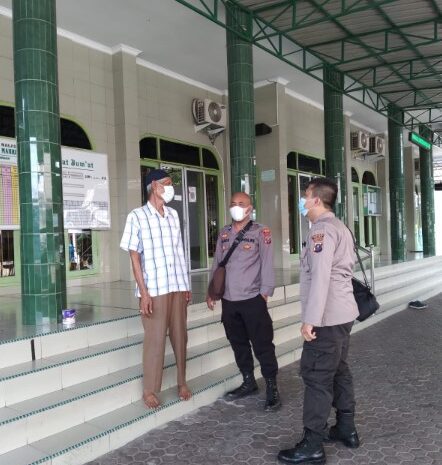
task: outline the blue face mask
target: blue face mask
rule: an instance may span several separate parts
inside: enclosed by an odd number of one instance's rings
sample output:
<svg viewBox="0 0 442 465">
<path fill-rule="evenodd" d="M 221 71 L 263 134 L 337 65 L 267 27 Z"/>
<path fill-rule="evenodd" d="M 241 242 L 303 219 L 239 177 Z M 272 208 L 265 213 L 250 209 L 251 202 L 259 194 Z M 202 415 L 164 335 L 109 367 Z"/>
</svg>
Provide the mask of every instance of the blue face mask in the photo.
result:
<svg viewBox="0 0 442 465">
<path fill-rule="evenodd" d="M 306 199 L 302 197 L 299 200 L 298 205 L 299 213 L 304 216 L 307 216 L 309 209 L 305 207 L 306 201 Z"/>
</svg>

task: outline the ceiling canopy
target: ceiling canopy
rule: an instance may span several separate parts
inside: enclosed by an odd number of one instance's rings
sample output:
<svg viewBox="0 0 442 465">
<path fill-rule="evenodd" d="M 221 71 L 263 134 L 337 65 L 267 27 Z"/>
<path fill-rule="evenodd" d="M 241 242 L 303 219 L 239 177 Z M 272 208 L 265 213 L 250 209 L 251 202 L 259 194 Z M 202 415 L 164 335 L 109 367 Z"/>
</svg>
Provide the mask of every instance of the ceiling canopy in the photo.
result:
<svg viewBox="0 0 442 465">
<path fill-rule="evenodd" d="M 433 142 L 437 145 L 442 145 L 442 0 L 205 0 L 176 0 L 226 28 L 225 9 L 232 5 L 243 9 L 251 19 L 252 28 L 241 28 L 244 32 L 239 34 L 246 40 L 315 78 L 322 81 L 324 68 L 328 66 L 344 74 L 344 94 L 386 116 L 389 105 L 393 104 L 403 111 L 404 119 L 399 122 L 409 129 L 417 131 L 422 123 L 428 126 L 435 132 Z"/>
</svg>

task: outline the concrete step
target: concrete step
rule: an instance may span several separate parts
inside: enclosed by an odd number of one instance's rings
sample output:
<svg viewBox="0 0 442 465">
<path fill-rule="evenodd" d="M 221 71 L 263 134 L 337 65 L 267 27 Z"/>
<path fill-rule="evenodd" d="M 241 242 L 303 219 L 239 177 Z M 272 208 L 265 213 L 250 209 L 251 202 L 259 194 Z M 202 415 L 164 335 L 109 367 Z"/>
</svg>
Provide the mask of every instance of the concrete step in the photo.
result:
<svg viewBox="0 0 442 465">
<path fill-rule="evenodd" d="M 162 392 L 161 396 L 163 403 L 161 408 L 153 411 L 146 409 L 140 400 L 134 402 L 122 407 L 117 408 L 106 414 L 89 419 L 85 422 L 76 426 L 65 429 L 48 437 L 30 442 L 9 452 L 0 455 L 0 465 L 61 464 L 69 465 L 82 464 L 121 446 L 152 429 L 203 406 L 213 402 L 228 390 L 237 386 L 241 381 L 237 368 L 234 362 L 189 381 L 189 385 L 195 395 L 187 402 L 179 401 L 176 396 L 176 390 L 172 388 Z M 299 354 L 300 338 L 298 337 L 287 342 L 279 344 L 277 348 L 278 361 L 280 366 L 284 366 L 295 361 Z M 260 372 L 256 368 L 256 376 L 260 378 Z"/>
<path fill-rule="evenodd" d="M 79 324 L 72 328 L 61 328 L 57 330 L 9 341 L 0 341 L 0 369 L 48 358 L 56 355 L 97 346 L 120 339 L 129 338 L 135 335 L 144 334 L 139 314 L 135 313 L 127 316 L 99 322 L 92 324 Z M 198 303 L 188 307 L 188 321 L 189 335 L 193 330 L 194 336 L 188 340 L 191 345 L 193 339 L 198 340 L 197 333 L 206 331 L 202 329 L 212 323 L 220 322 L 221 307 L 220 303 L 213 312 L 208 310 L 206 303 Z M 269 308 L 278 307 L 285 302 L 285 287 L 276 288 L 274 296 L 269 299 Z M 33 361 L 31 343 L 34 347 L 35 360 Z M 167 350 L 171 351 L 171 347 L 167 346 Z"/>
<path fill-rule="evenodd" d="M 188 373 L 194 396 L 190 402 L 179 402 L 176 394 L 174 361 L 168 346 L 164 374 L 163 408 L 153 412 L 145 409 L 141 401 L 141 360 L 142 328 L 138 315 L 102 323 L 88 331 L 87 327 L 40 336 L 40 359 L 26 364 L 21 363 L 0 370 L 0 400 L 5 407 L 0 410 L 0 438 L 4 453 L 0 455 L 0 465 L 58 464 L 81 465 L 130 441 L 149 430 L 213 401 L 240 382 L 238 371 L 233 361 L 233 355 L 220 322 L 220 304 L 214 313 L 209 312 L 204 303 L 189 307 L 189 334 Z M 354 327 L 354 332 L 359 331 L 406 307 L 410 300 L 429 297 L 438 293 L 442 279 L 442 257 L 437 257 L 376 269 L 376 291 L 381 307 L 377 314 Z M 299 359 L 302 343 L 299 334 L 299 284 L 291 284 L 277 289 L 269 305 L 275 328 L 275 343 L 280 367 Z M 17 341 L 18 346 L 8 343 L 8 351 L 0 344 L 0 357 L 19 347 L 23 341 Z M 53 391 L 46 393 L 48 384 Z"/>
<path fill-rule="evenodd" d="M 14 403 L 7 403 L 7 407 L 0 409 L 0 435 L 3 439 L 0 444 L 0 454 L 59 432 L 67 428 L 75 426 L 124 405 L 132 403 L 140 399 L 142 395 L 142 367 L 141 362 L 135 366 L 124 369 L 64 388 L 60 390 Z M 227 340 L 224 337 L 195 347 L 188 350 L 187 365 L 187 380 L 196 379 L 224 366 L 234 363 L 233 353 Z M 274 323 L 274 345 L 283 344 L 298 335 L 300 327 L 299 316 L 283 318 Z M 174 389 L 176 394 L 176 365 L 173 355 L 166 356 L 163 378 L 163 389 Z"/>
</svg>

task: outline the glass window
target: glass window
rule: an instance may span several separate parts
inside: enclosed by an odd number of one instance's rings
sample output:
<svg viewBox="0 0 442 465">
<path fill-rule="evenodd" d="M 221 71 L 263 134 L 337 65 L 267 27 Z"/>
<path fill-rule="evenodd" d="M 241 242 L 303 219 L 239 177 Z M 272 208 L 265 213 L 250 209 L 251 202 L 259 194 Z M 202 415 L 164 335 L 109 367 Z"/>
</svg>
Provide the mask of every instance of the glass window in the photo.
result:
<svg viewBox="0 0 442 465">
<path fill-rule="evenodd" d="M 91 150 L 92 146 L 86 132 L 76 123 L 64 118 L 60 118 L 60 129 L 61 145 L 71 147 L 89 150 Z M 0 105 L 0 136 L 15 138 L 15 110 L 13 107 L 3 106 Z"/>
<path fill-rule="evenodd" d="M 214 256 L 216 247 L 218 232 L 220 226 L 218 220 L 218 212 L 219 208 L 218 197 L 218 177 L 213 175 L 206 175 L 206 197 L 207 219 L 208 250 L 208 255 L 211 259 Z"/>
<path fill-rule="evenodd" d="M 90 141 L 87 135 L 83 129 L 76 123 L 66 119 L 62 118 L 60 119 L 61 135 L 61 145 L 66 146 L 83 149 L 91 150 L 92 148 Z"/>
<path fill-rule="evenodd" d="M 149 172 L 154 168 L 146 166 L 142 166 L 140 167 L 141 175 L 141 195 L 142 205 L 146 205 L 147 201 L 146 180 L 146 178 Z"/>
<path fill-rule="evenodd" d="M 174 142 L 164 140 L 160 140 L 160 152 L 161 160 L 164 161 L 183 164 L 187 165 L 200 166 L 199 153 L 198 147 L 191 146 Z"/>
<path fill-rule="evenodd" d="M 0 278 L 5 277 L 11 276 L 15 276 L 14 244 L 13 234 L 13 230 L 0 230 Z"/>
<path fill-rule="evenodd" d="M 0 106 L 0 136 L 8 137 L 13 138 L 15 137 L 15 130 L 14 111 L 13 107 L 4 106 Z"/>
<path fill-rule="evenodd" d="M 148 137 L 144 138 L 139 142 L 140 158 L 153 159 L 157 159 L 157 139 L 154 137 Z"/>
<path fill-rule="evenodd" d="M 309 172 L 317 174 L 321 174 L 321 161 L 320 159 L 305 155 L 301 154 L 298 154 L 298 170 L 300 171 Z"/>
<path fill-rule="evenodd" d="M 297 156 L 296 152 L 289 152 L 287 156 L 287 168 L 296 170 L 297 168 Z"/>
<path fill-rule="evenodd" d="M 296 254 L 300 251 L 298 249 L 299 243 L 298 232 L 299 224 L 298 219 L 297 190 L 296 176 L 288 175 L 288 198 L 289 230 L 290 254 Z"/>
<path fill-rule="evenodd" d="M 93 251 L 92 242 L 92 230 L 70 230 L 68 233 L 69 271 L 87 270 L 94 269 Z"/>
<path fill-rule="evenodd" d="M 202 151 L 203 163 L 203 167 L 207 168 L 216 169 L 218 170 L 219 168 L 218 162 L 214 154 L 210 150 L 203 148 Z"/>
<path fill-rule="evenodd" d="M 375 179 L 374 174 L 368 171 L 365 171 L 363 175 L 362 182 L 363 184 L 368 185 L 376 186 L 376 183 Z"/>
<path fill-rule="evenodd" d="M 357 183 L 359 183 L 359 177 L 357 172 L 355 168 L 353 168 L 352 166 L 351 171 L 352 182 Z"/>
</svg>

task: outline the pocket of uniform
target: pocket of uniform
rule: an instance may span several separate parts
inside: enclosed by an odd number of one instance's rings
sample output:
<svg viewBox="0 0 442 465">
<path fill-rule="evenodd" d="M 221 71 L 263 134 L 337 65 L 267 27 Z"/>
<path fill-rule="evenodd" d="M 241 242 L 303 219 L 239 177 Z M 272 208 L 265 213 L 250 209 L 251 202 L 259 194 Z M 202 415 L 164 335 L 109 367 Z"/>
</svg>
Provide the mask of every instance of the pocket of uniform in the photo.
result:
<svg viewBox="0 0 442 465">
<path fill-rule="evenodd" d="M 315 347 L 304 346 L 303 351 L 302 358 L 304 358 L 304 364 L 301 364 L 301 375 L 306 374 L 311 371 L 324 373 L 336 370 L 336 365 L 338 358 L 337 348 L 333 345 L 328 345 L 328 344 L 320 347 L 314 346 Z"/>
</svg>

